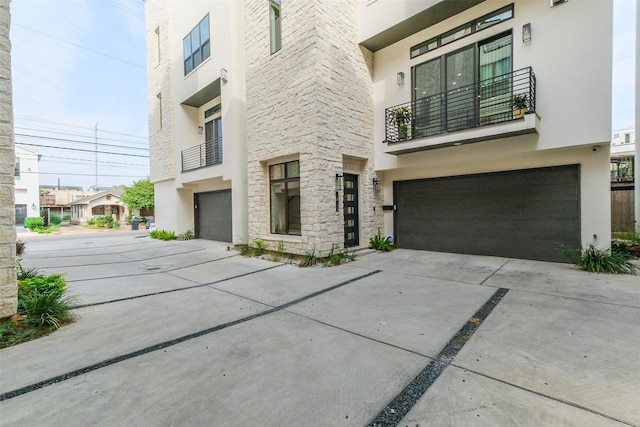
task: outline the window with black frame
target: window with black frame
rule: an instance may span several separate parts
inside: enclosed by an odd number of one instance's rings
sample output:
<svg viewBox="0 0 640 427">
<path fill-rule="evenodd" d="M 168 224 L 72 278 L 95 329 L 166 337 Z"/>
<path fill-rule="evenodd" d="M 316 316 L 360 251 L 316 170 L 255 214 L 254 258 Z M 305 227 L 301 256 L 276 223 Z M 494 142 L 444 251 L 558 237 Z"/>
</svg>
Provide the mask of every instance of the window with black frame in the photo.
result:
<svg viewBox="0 0 640 427">
<path fill-rule="evenodd" d="M 210 56 L 210 34 L 209 15 L 207 15 L 197 25 L 183 40 L 184 75 L 188 74 Z"/>
<path fill-rule="evenodd" d="M 270 181 L 270 203 L 271 233 L 278 234 L 301 235 L 300 194 L 300 171 L 299 160 L 290 162 L 272 165 L 269 167 Z"/>
</svg>

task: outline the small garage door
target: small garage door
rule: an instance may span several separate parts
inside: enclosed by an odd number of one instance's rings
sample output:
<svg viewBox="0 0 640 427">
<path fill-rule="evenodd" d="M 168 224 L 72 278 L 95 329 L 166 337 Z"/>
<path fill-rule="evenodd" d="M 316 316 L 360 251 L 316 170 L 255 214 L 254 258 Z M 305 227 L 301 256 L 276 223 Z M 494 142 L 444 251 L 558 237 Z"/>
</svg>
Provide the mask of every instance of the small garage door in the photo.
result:
<svg viewBox="0 0 640 427">
<path fill-rule="evenodd" d="M 197 238 L 227 242 L 232 242 L 232 215 L 231 190 L 224 190 L 220 191 L 197 193 L 194 195 L 195 227 L 195 233 Z"/>
<path fill-rule="evenodd" d="M 415 249 L 563 262 L 568 261 L 559 249 L 561 244 L 576 248 L 580 247 L 580 222 L 579 165 L 566 166 L 419 180 L 394 182 L 396 241 L 399 247 Z"/>
</svg>

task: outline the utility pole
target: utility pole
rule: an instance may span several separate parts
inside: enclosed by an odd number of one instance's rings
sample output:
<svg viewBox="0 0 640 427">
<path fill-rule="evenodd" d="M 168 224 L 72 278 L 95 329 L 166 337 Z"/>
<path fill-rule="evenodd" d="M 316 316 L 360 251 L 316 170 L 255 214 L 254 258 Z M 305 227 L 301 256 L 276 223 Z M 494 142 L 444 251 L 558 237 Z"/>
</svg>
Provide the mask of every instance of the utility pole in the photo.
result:
<svg viewBox="0 0 640 427">
<path fill-rule="evenodd" d="M 98 190 L 98 122 L 96 122 L 95 127 L 95 186 L 97 192 Z"/>
</svg>

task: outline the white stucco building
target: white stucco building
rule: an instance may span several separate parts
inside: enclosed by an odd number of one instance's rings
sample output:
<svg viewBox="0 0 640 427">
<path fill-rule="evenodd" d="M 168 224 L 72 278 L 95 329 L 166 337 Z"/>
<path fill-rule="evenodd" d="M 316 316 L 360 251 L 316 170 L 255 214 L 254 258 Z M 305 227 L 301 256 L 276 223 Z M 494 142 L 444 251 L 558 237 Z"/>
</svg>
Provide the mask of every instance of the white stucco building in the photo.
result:
<svg viewBox="0 0 640 427">
<path fill-rule="evenodd" d="M 40 154 L 21 146 L 15 145 L 15 172 L 14 176 L 15 182 L 15 219 L 16 225 L 22 225 L 25 217 L 35 217 L 40 216 L 39 175 L 39 166 Z"/>
<path fill-rule="evenodd" d="M 375 234 L 393 236 L 399 247 L 547 260 L 563 260 L 558 245 L 608 247 L 610 240 L 609 160 L 611 95 L 612 2 L 534 1 L 270 0 L 176 2 L 169 0 L 146 0 L 151 154 L 151 180 L 155 183 L 157 227 L 181 232 L 195 228 L 196 236 L 242 244 L 262 238 L 274 249 L 282 241 L 288 252 L 303 253 L 314 248 L 324 255 L 334 246 L 365 247 Z"/>
</svg>

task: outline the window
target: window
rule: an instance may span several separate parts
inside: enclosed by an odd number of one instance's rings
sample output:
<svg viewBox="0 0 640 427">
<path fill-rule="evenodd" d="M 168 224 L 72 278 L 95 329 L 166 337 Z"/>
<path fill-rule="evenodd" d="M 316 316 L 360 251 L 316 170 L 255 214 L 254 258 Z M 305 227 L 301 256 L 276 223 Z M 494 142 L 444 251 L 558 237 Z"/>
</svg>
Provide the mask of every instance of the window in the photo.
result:
<svg viewBox="0 0 640 427">
<path fill-rule="evenodd" d="M 410 50 L 410 58 L 414 58 L 442 46 L 462 38 L 468 35 L 482 30 L 509 19 L 513 18 L 513 4 L 511 4 L 465 24 L 412 47 Z"/>
<path fill-rule="evenodd" d="M 413 67 L 414 90 L 413 95 L 413 108 L 416 116 L 414 120 L 414 137 L 425 137 L 448 131 L 460 130 L 473 126 L 478 119 L 482 125 L 504 121 L 506 117 L 512 117 L 512 99 L 513 85 L 511 73 L 512 69 L 512 33 L 508 32 L 467 46 Z M 482 82 L 476 91 L 473 85 L 478 82 Z"/>
<path fill-rule="evenodd" d="M 270 0 L 269 3 L 270 34 L 270 44 L 271 54 L 275 53 L 281 49 L 281 0 Z"/>
<path fill-rule="evenodd" d="M 629 144 L 630 142 L 630 133 L 625 133 L 625 137 L 624 140 L 625 144 Z"/>
<path fill-rule="evenodd" d="M 291 162 L 273 165 L 269 166 L 270 178 L 271 225 L 271 233 L 276 234 L 280 234 L 301 235 L 300 196 L 300 172 L 299 161 Z"/>
<path fill-rule="evenodd" d="M 207 15 L 200 22 L 183 40 L 184 64 L 184 75 L 188 74 L 210 56 L 209 16 Z"/>
<path fill-rule="evenodd" d="M 157 54 L 157 63 L 159 64 L 161 61 L 161 53 L 160 34 L 160 28 L 158 27 L 156 27 L 155 32 L 156 36 Z"/>
<path fill-rule="evenodd" d="M 14 178 L 17 179 L 15 180 L 20 179 L 20 158 L 18 157 L 16 157 L 15 163 Z"/>
<path fill-rule="evenodd" d="M 163 129 L 163 122 L 162 95 L 163 94 L 159 93 L 155 96 L 157 96 L 158 104 L 158 119 L 159 129 Z"/>
</svg>

